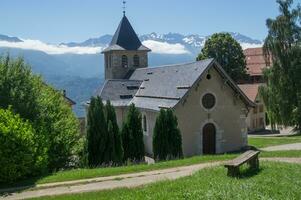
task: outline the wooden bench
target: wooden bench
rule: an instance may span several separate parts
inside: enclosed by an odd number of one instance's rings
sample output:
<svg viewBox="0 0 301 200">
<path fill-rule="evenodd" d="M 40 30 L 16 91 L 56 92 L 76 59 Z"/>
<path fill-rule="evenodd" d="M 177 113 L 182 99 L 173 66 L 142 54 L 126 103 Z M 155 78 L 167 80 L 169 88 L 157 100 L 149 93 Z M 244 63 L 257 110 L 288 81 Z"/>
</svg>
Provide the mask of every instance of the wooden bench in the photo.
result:
<svg viewBox="0 0 301 200">
<path fill-rule="evenodd" d="M 235 177 L 239 175 L 239 167 L 245 163 L 248 163 L 251 168 L 254 169 L 258 169 L 259 167 L 259 161 L 258 156 L 260 152 L 258 151 L 251 150 L 247 151 L 238 157 L 230 161 L 224 165 L 228 170 L 228 171 L 227 175 L 230 176 Z"/>
</svg>

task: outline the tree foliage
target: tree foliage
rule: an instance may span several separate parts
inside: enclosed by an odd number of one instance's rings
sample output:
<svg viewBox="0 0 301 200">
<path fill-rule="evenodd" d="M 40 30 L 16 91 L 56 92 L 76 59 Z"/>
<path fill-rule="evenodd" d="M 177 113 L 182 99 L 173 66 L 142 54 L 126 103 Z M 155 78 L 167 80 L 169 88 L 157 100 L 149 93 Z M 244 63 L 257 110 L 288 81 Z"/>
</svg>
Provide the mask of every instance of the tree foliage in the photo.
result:
<svg viewBox="0 0 301 200">
<path fill-rule="evenodd" d="M 91 97 L 90 106 L 89 105 L 87 124 L 87 159 L 89 167 L 94 167 L 104 165 L 116 165 L 122 162 L 123 155 L 120 135 L 119 130 L 117 123 L 115 111 L 113 106 L 108 101 L 104 107 L 102 100 L 99 96 L 97 97 Z"/>
<path fill-rule="evenodd" d="M 7 109 L 9 106 L 13 112 L 19 114 L 21 118 L 29 121 L 32 125 L 35 131 L 34 139 L 40 155 L 45 154 L 46 156 L 40 158 L 41 160 L 41 170 L 54 170 L 66 167 L 70 164 L 70 159 L 73 154 L 73 146 L 77 143 L 79 134 L 78 131 L 78 122 L 70 107 L 66 102 L 62 94 L 44 83 L 40 77 L 32 73 L 30 67 L 24 63 L 23 59 L 12 60 L 9 56 L 0 59 L 0 108 Z"/>
<path fill-rule="evenodd" d="M 128 160 L 138 162 L 143 160 L 144 158 L 144 145 L 143 136 L 142 123 L 142 119 L 141 115 L 139 111 L 135 106 L 134 104 L 130 104 L 126 120 L 123 124 L 122 131 L 122 141 L 124 153 L 124 160 Z"/>
<path fill-rule="evenodd" d="M 271 59 L 273 64 L 272 67 L 264 72 L 267 79 L 268 80 L 267 87 L 260 88 L 260 92 L 265 102 L 267 108 L 269 119 L 272 124 L 295 125 L 300 128 L 301 126 L 301 48 L 301 35 L 300 18 L 301 14 L 300 10 L 300 6 L 292 9 L 293 1 L 291 0 L 278 0 L 280 15 L 275 18 L 277 19 L 268 19 L 266 23 L 269 31 L 264 44 L 264 50 L 267 61 Z"/>
<path fill-rule="evenodd" d="M 121 164 L 123 159 L 123 151 L 121 139 L 121 136 L 117 122 L 117 120 L 115 110 L 113 106 L 111 105 L 110 101 L 107 101 L 106 104 L 105 108 L 106 114 L 106 119 L 108 126 L 108 130 L 109 138 L 108 145 L 112 145 L 111 146 L 112 151 L 107 152 L 111 154 L 110 160 L 117 164 Z"/>
<path fill-rule="evenodd" d="M 246 63 L 242 48 L 238 42 L 228 33 L 215 33 L 206 41 L 204 47 L 201 51 L 196 60 L 201 60 L 209 58 L 214 58 L 223 68 L 234 81 L 242 80 L 247 78 L 246 69 Z"/>
<path fill-rule="evenodd" d="M 168 109 L 168 110 L 161 109 L 156 121 L 154 129 L 153 140 L 153 146 L 154 158 L 157 160 L 166 160 L 178 158 L 182 158 L 183 157 L 182 148 L 182 139 L 180 131 L 178 128 L 178 124 L 176 116 L 173 114 L 172 110 Z"/>
<path fill-rule="evenodd" d="M 5 183 L 14 181 L 18 179 L 23 178 L 34 173 L 37 167 L 39 167 L 41 159 L 39 159 L 41 155 L 38 155 L 37 148 L 34 137 L 34 130 L 29 122 L 26 122 L 19 117 L 21 116 L 13 114 L 10 110 L 6 110 L 0 109 L 0 167 L 0 182 Z"/>
</svg>

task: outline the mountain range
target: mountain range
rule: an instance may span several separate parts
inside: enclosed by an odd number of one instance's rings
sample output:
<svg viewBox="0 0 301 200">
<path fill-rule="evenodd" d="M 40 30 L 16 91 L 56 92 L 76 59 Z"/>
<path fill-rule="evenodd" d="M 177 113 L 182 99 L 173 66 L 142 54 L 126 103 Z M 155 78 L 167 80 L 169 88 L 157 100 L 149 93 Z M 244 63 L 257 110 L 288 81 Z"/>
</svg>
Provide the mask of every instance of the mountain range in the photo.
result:
<svg viewBox="0 0 301 200">
<path fill-rule="evenodd" d="M 0 54 L 4 55 L 8 53 L 13 57 L 22 56 L 27 63 L 31 65 L 33 71 L 38 74 L 41 74 L 48 83 L 59 89 L 66 89 L 69 97 L 76 101 L 75 111 L 78 116 L 83 116 L 84 112 L 82 102 L 86 101 L 103 82 L 103 70 L 104 60 L 101 51 L 108 46 L 112 38 L 112 35 L 104 35 L 97 38 L 91 38 L 82 42 L 71 42 L 56 44 L 48 44 L 37 40 L 29 39 L 23 39 L 16 37 L 12 37 L 4 35 L 0 35 Z M 146 46 L 153 50 L 149 55 L 149 65 L 154 66 L 187 62 L 193 61 L 204 45 L 206 40 L 211 36 L 203 36 L 196 34 L 185 35 L 177 33 L 157 34 L 155 32 L 138 36 L 142 42 Z M 238 33 L 230 33 L 234 39 L 238 41 L 244 49 L 250 47 L 262 46 L 262 41 L 248 37 Z"/>
</svg>

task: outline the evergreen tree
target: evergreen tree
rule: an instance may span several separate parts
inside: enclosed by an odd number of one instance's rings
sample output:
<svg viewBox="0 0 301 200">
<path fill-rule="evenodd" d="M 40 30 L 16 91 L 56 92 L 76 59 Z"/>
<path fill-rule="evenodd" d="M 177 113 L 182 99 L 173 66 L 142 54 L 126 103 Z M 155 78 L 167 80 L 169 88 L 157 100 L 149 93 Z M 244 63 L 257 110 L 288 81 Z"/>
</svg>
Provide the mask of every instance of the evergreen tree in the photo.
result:
<svg viewBox="0 0 301 200">
<path fill-rule="evenodd" d="M 228 33 L 215 33 L 206 41 L 204 47 L 201 51 L 196 60 L 202 60 L 208 58 L 215 58 L 217 61 L 223 68 L 231 78 L 235 81 L 243 80 L 247 78 L 246 69 L 246 63 L 244 54 L 242 48 L 238 42 Z"/>
<path fill-rule="evenodd" d="M 165 126 L 166 118 L 166 113 L 164 109 L 161 109 L 159 114 L 156 120 L 154 129 L 153 138 L 153 148 L 154 158 L 157 160 L 164 160 L 167 158 L 169 146 L 168 145 L 168 137 L 167 135 L 168 133 Z"/>
<path fill-rule="evenodd" d="M 106 155 L 105 155 L 108 138 L 107 127 L 104 112 L 104 107 L 102 101 L 100 97 L 91 97 L 90 106 L 89 105 L 87 124 L 87 158 L 88 164 L 90 167 L 94 167 L 102 165 L 105 161 Z"/>
<path fill-rule="evenodd" d="M 124 152 L 124 160 L 138 161 L 142 161 L 144 157 L 144 144 L 143 139 L 142 120 L 141 115 L 139 111 L 135 106 L 134 104 L 130 104 L 128 112 L 127 117 L 122 129 L 122 141 Z"/>
<path fill-rule="evenodd" d="M 276 19 L 267 19 L 267 25 L 269 32 L 264 44 L 264 51 L 267 60 L 272 60 L 273 66 L 264 72 L 267 79 L 267 87 L 260 88 L 260 93 L 263 98 L 267 108 L 268 116 L 272 125 L 276 123 L 290 126 L 294 125 L 300 128 L 301 126 L 301 52 L 301 29 L 300 24 L 301 14 L 299 5 L 296 9 L 291 9 L 294 0 L 278 0 L 280 15 L 276 17 Z"/>
<path fill-rule="evenodd" d="M 122 163 L 123 154 L 121 140 L 114 107 L 111 104 L 109 100 L 104 107 L 101 97 L 92 97 L 91 99 L 90 106 L 88 111 L 87 142 L 87 156 L 88 166 L 93 167 L 103 165 L 118 165 Z"/>
<path fill-rule="evenodd" d="M 106 114 L 106 119 L 108 126 L 108 132 L 110 140 L 107 144 L 109 146 L 113 146 L 109 148 L 112 149 L 111 153 L 112 155 L 110 159 L 114 164 L 118 164 L 122 163 L 123 156 L 123 152 L 121 140 L 121 137 L 117 121 L 115 110 L 113 106 L 111 105 L 110 101 L 107 101 L 106 104 L 105 108 Z M 110 153 L 110 152 L 111 151 L 107 152 Z"/>
<path fill-rule="evenodd" d="M 178 127 L 178 123 L 177 118 L 173 113 L 171 109 L 168 109 L 166 113 L 169 129 L 169 141 L 172 141 L 169 145 L 171 149 L 170 154 L 171 154 L 173 158 L 181 158 L 183 157 L 182 146 L 182 139 L 180 131 Z"/>
<path fill-rule="evenodd" d="M 182 148 L 182 139 L 180 131 L 178 128 L 177 118 L 176 117 L 173 113 L 171 109 L 166 110 L 162 109 L 161 109 L 156 121 L 154 129 L 153 140 L 153 150 L 155 159 L 160 160 L 166 160 L 178 158 L 182 158 L 183 157 Z"/>
</svg>

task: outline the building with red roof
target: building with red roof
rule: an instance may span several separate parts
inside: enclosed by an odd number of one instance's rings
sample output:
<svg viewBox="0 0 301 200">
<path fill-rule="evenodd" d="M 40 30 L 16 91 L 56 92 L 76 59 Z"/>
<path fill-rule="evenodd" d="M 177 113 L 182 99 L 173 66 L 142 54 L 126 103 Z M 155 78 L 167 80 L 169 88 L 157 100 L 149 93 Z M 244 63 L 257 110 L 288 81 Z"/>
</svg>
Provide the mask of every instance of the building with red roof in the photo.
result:
<svg viewBox="0 0 301 200">
<path fill-rule="evenodd" d="M 249 48 L 244 50 L 244 54 L 246 58 L 246 63 L 247 73 L 249 74 L 251 83 L 262 83 L 264 82 L 263 75 L 263 70 L 271 66 L 272 63 L 270 59 L 267 63 L 264 56 L 263 49 L 264 48 L 260 47 L 258 48 Z"/>
<path fill-rule="evenodd" d="M 262 84 L 255 83 L 253 84 L 242 84 L 238 85 L 239 87 L 245 94 L 250 100 L 256 104 L 256 106 L 250 110 L 246 119 L 247 127 L 248 127 L 248 131 L 251 132 L 265 129 L 266 127 L 266 118 L 264 102 L 263 101 L 259 94 L 259 88 Z"/>
</svg>

